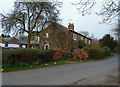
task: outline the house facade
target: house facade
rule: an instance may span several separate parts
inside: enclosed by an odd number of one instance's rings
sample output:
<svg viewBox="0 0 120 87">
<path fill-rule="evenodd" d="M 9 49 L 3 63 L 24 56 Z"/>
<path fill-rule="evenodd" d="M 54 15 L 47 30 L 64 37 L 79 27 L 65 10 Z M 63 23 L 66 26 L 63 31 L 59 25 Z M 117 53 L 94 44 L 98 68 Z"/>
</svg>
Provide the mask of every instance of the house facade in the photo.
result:
<svg viewBox="0 0 120 87">
<path fill-rule="evenodd" d="M 22 40 L 18 40 L 17 38 L 13 37 L 0 37 L 0 46 L 3 47 L 9 47 L 22 48 L 26 48 L 27 46 L 27 42 Z"/>
<path fill-rule="evenodd" d="M 56 23 L 54 24 L 49 25 L 47 28 L 46 28 L 40 32 L 40 41 L 39 39 L 40 45 L 40 49 L 54 49 L 58 48 L 68 51 L 68 50 L 71 51 L 79 49 L 79 41 L 81 40 L 85 41 L 85 42 L 87 46 L 91 46 L 92 41 L 93 40 L 83 35 L 78 33 L 75 31 L 74 30 L 74 24 L 69 23 L 68 28 Z"/>
</svg>

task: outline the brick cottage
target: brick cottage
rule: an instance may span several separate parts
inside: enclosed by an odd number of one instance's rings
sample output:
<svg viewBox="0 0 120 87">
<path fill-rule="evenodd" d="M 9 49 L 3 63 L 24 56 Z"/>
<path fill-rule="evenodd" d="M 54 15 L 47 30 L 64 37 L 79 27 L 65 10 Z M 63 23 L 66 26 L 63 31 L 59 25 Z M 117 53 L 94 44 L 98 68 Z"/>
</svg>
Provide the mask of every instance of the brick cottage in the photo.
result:
<svg viewBox="0 0 120 87">
<path fill-rule="evenodd" d="M 60 48 L 60 49 L 68 51 L 68 50 L 70 51 L 79 49 L 79 46 L 78 45 L 80 40 L 86 41 L 85 42 L 87 46 L 91 46 L 92 39 L 89 38 L 83 35 L 78 33 L 75 31 L 74 30 L 74 24 L 69 23 L 68 28 L 61 25 L 57 23 L 55 23 L 48 26 L 48 27 L 41 31 L 40 32 L 39 43 L 40 41 L 39 47 L 40 45 L 40 49 L 51 49 Z"/>
</svg>

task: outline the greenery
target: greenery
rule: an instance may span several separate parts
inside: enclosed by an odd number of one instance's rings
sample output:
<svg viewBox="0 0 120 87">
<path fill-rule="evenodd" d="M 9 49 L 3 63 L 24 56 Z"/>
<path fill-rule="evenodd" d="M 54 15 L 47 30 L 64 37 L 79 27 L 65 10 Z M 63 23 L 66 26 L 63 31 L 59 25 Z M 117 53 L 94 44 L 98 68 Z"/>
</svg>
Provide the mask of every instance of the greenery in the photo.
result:
<svg viewBox="0 0 120 87">
<path fill-rule="evenodd" d="M 44 50 L 30 49 L 9 49 L 11 50 L 4 49 L 2 52 L 2 59 L 3 67 L 7 67 L 16 66 L 21 65 L 19 66 L 24 66 L 24 64 L 29 65 L 30 63 L 30 65 L 34 63 L 34 64 L 37 63 L 37 64 L 44 63 L 52 61 L 53 55 L 54 55 L 54 51 L 52 50 Z"/>
<path fill-rule="evenodd" d="M 15 33 L 13 34 L 17 35 L 21 33 L 27 33 L 28 35 L 28 48 L 30 48 L 30 39 L 33 32 L 34 31 L 38 31 L 42 30 L 49 24 L 57 22 L 61 19 L 58 18 L 59 14 L 59 10 L 58 9 L 59 5 L 57 3 L 49 2 L 36 2 L 38 3 L 31 1 L 33 2 L 26 2 L 22 1 L 24 2 L 16 2 L 15 1 L 13 10 L 8 13 L 7 12 L 4 16 L 4 14 L 1 14 L 1 23 L 3 30 L 4 28 L 4 33 Z"/>
<path fill-rule="evenodd" d="M 114 49 L 117 45 L 117 41 L 115 40 L 114 39 L 110 34 L 105 34 L 107 35 L 103 36 L 103 38 L 99 40 L 102 47 L 106 46 L 109 47 L 113 52 Z"/>
<path fill-rule="evenodd" d="M 44 63 L 36 65 L 37 64 L 23 64 L 23 66 L 15 66 L 7 67 L 3 67 L 3 72 L 13 71 L 26 70 L 38 68 L 41 68 L 46 67 L 59 65 L 68 64 L 68 63 L 63 62 L 65 61 L 59 60 L 61 61 L 52 62 Z"/>
<path fill-rule="evenodd" d="M 65 59 L 70 59 L 72 57 L 71 52 L 62 52 L 62 58 Z"/>
<path fill-rule="evenodd" d="M 111 49 L 108 47 L 103 47 L 103 48 L 105 52 L 105 54 L 106 56 L 111 55 Z"/>
<path fill-rule="evenodd" d="M 85 47 L 86 45 L 85 41 L 83 40 L 81 40 L 77 43 L 79 43 L 78 47 L 81 48 Z"/>
<path fill-rule="evenodd" d="M 84 62 L 97 61 L 107 59 L 112 57 L 114 55 L 108 55 L 110 56 L 101 57 L 103 58 L 95 59 L 91 58 L 86 60 L 80 60 L 80 62 Z"/>
<path fill-rule="evenodd" d="M 89 54 L 88 57 L 93 59 L 97 59 L 101 58 L 105 56 L 105 52 L 104 49 L 99 46 L 94 46 L 90 48 L 85 47 L 87 48 L 84 48 L 87 53 Z"/>
</svg>

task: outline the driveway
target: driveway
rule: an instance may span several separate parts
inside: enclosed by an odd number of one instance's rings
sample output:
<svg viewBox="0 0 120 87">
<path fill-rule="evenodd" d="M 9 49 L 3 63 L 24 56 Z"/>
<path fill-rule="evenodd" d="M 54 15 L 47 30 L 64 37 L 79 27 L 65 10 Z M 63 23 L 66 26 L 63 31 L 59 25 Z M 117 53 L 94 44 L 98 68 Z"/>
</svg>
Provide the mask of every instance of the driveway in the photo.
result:
<svg viewBox="0 0 120 87">
<path fill-rule="evenodd" d="M 3 85 L 86 85 L 90 84 L 92 85 L 96 84 L 98 85 L 102 84 L 111 85 L 109 84 L 115 85 L 117 84 L 118 66 L 118 55 L 115 55 L 111 58 L 99 61 L 91 62 L 81 63 L 75 64 L 71 64 L 56 66 L 52 67 L 44 68 L 29 70 L 13 72 L 7 72 L 2 74 Z"/>
</svg>

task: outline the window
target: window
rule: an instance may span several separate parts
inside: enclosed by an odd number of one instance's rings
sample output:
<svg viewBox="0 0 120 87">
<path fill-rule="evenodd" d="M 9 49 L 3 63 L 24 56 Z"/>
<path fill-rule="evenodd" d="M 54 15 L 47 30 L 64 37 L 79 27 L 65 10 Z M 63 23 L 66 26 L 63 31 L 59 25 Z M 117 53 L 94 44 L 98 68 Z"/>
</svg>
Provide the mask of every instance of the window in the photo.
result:
<svg viewBox="0 0 120 87">
<path fill-rule="evenodd" d="M 38 39 L 38 37 L 36 36 L 34 36 L 34 40 L 37 41 Z"/>
<path fill-rule="evenodd" d="M 85 42 L 87 45 L 87 38 L 85 38 Z"/>
<path fill-rule="evenodd" d="M 83 40 L 83 37 L 81 35 L 81 40 Z"/>
<path fill-rule="evenodd" d="M 49 38 L 49 34 L 47 32 L 46 34 L 46 38 Z"/>
<path fill-rule="evenodd" d="M 73 34 L 73 40 L 77 40 L 77 35 L 75 34 Z"/>
<path fill-rule="evenodd" d="M 40 41 L 40 37 L 39 38 L 38 36 L 37 41 Z"/>
<path fill-rule="evenodd" d="M 91 44 L 91 41 L 89 39 L 89 44 Z"/>
</svg>

